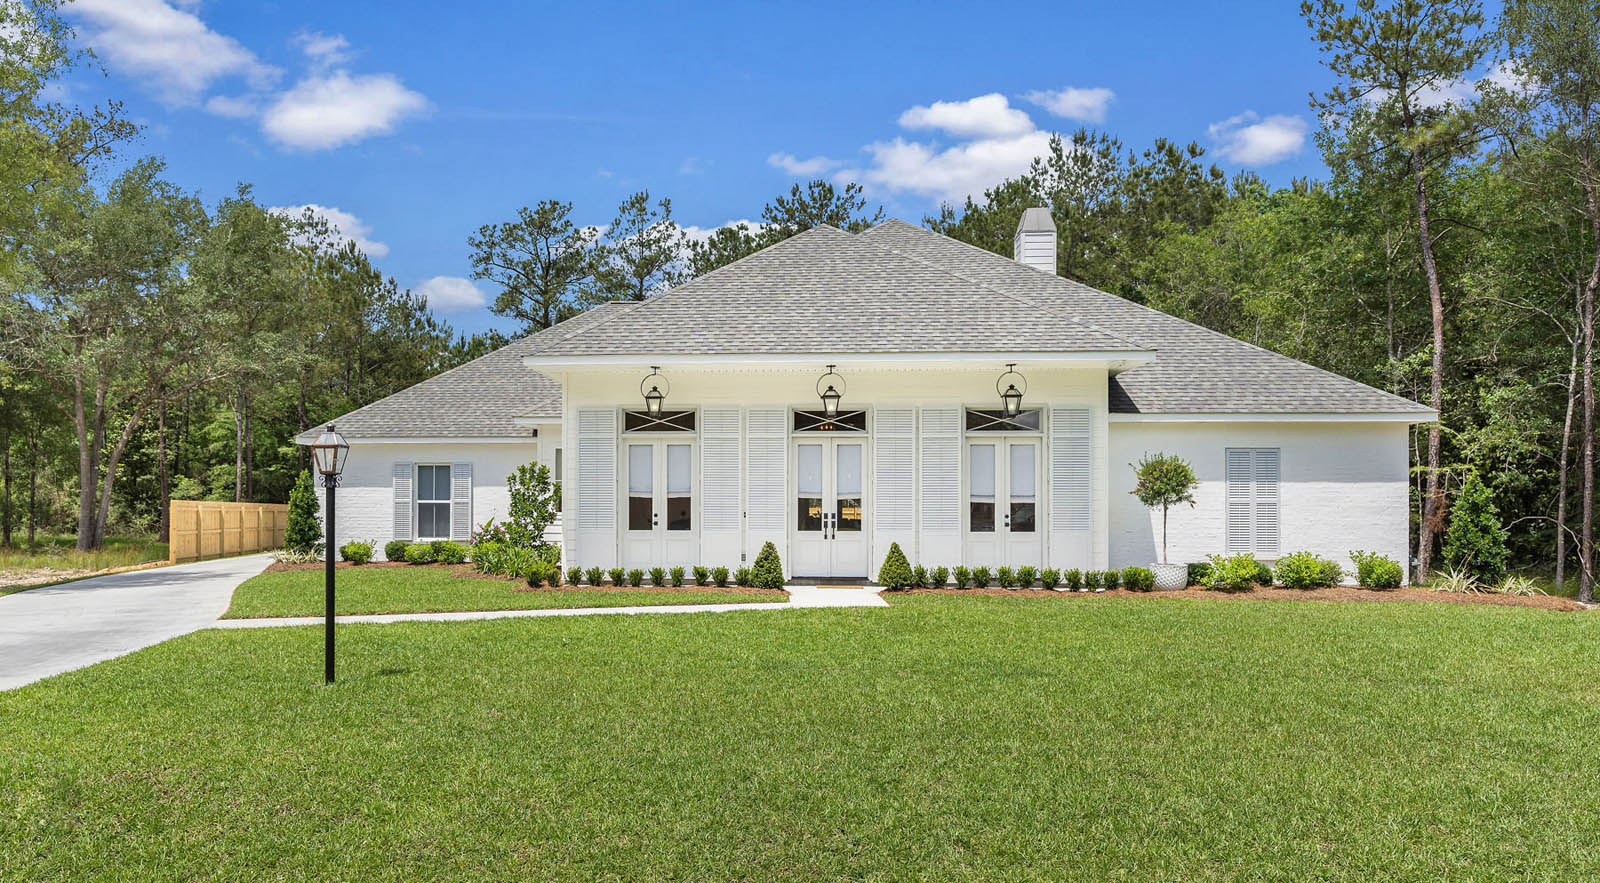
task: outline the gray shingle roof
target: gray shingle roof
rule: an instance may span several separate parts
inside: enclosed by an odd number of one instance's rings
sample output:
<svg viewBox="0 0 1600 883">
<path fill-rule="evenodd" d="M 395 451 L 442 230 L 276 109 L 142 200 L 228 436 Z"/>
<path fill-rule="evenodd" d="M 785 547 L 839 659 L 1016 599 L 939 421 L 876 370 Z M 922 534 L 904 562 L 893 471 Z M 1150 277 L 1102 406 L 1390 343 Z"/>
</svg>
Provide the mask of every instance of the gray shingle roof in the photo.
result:
<svg viewBox="0 0 1600 883">
<path fill-rule="evenodd" d="M 350 438 L 507 437 L 529 436 L 529 428 L 515 423 L 517 417 L 558 416 L 562 413 L 561 390 L 557 381 L 523 366 L 522 359 L 542 340 L 593 323 L 625 304 L 606 304 L 522 339 L 333 420 L 341 434 Z M 297 437 L 297 441 L 308 441 L 320 431 L 320 426 Z"/>
<path fill-rule="evenodd" d="M 643 355 L 682 352 L 698 355 L 765 354 L 867 354 L 948 352 L 1065 353 L 1145 350 L 1137 342 L 960 273 L 958 268 L 934 266 L 916 256 L 881 247 L 869 238 L 821 225 L 650 299 L 619 310 L 570 334 L 540 340 L 532 351 L 545 356 Z"/>
<path fill-rule="evenodd" d="M 890 220 L 860 234 L 861 238 L 941 268 L 948 269 L 1041 306 L 1064 311 L 1156 350 L 1156 359 L 1111 377 L 1108 396 L 1112 413 L 1418 413 L 1428 410 L 1422 405 L 1056 275 L 1042 272 L 979 248 L 898 220 Z"/>
</svg>

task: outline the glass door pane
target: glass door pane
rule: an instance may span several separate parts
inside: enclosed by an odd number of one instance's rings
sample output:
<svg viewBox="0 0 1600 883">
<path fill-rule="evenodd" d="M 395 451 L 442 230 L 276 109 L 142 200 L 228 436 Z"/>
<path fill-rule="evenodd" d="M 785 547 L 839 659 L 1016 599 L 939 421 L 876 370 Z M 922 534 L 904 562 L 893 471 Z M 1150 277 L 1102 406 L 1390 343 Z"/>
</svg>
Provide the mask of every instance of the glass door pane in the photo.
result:
<svg viewBox="0 0 1600 883">
<path fill-rule="evenodd" d="M 666 449 L 666 530 L 671 531 L 689 531 L 692 527 L 692 447 L 687 444 L 667 444 Z"/>
<path fill-rule="evenodd" d="M 1010 462 L 1009 500 L 1010 532 L 1035 532 L 1037 464 L 1036 445 L 1032 443 L 1014 443 L 1009 446 Z"/>
<path fill-rule="evenodd" d="M 796 478 L 797 486 L 797 529 L 802 532 L 820 532 L 822 528 L 823 477 L 822 472 L 822 444 L 803 444 L 797 446 Z"/>
<path fill-rule="evenodd" d="M 836 446 L 835 494 L 836 502 L 836 531 L 857 532 L 862 531 L 862 444 L 841 444 Z"/>
<path fill-rule="evenodd" d="M 630 444 L 628 448 L 628 531 L 649 531 L 653 529 L 654 501 L 653 469 L 654 465 L 654 444 Z"/>
<path fill-rule="evenodd" d="M 974 444 L 969 447 L 969 531 L 974 532 L 993 532 L 995 528 L 995 511 L 996 469 L 995 448 L 994 444 Z"/>
</svg>

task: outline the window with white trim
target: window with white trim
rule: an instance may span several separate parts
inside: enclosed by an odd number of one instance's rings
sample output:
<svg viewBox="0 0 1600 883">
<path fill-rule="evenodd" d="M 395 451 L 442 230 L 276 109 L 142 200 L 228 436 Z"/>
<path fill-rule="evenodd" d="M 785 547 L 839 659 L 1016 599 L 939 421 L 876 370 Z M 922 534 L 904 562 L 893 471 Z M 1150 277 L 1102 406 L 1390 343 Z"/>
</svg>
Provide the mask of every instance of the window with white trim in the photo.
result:
<svg viewBox="0 0 1600 883">
<path fill-rule="evenodd" d="M 1276 560 L 1280 550 L 1280 448 L 1228 448 L 1225 452 L 1226 510 L 1226 549 L 1229 555 L 1249 553 L 1266 560 Z"/>
<path fill-rule="evenodd" d="M 451 469 L 449 465 L 417 465 L 416 497 L 417 515 L 417 540 L 447 540 L 451 538 L 451 506 L 452 492 Z"/>
</svg>

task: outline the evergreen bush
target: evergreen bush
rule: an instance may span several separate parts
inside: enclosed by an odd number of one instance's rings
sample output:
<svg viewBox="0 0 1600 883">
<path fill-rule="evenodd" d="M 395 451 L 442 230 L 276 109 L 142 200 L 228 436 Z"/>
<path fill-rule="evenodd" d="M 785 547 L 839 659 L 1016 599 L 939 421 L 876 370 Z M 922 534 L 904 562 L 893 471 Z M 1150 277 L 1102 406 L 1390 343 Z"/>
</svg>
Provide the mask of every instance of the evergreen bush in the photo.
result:
<svg viewBox="0 0 1600 883">
<path fill-rule="evenodd" d="M 1468 571 L 1481 582 L 1490 584 L 1499 582 L 1506 573 L 1510 554 L 1507 545 L 1508 532 L 1501 523 L 1498 511 L 1489 488 L 1475 472 L 1469 475 L 1449 511 L 1449 522 L 1442 551 L 1444 560 L 1454 567 Z"/>
<path fill-rule="evenodd" d="M 1350 558 L 1356 565 L 1357 582 L 1360 586 L 1371 589 L 1393 589 L 1400 587 L 1403 577 L 1403 572 L 1399 564 L 1393 560 L 1384 556 L 1359 550 L 1354 550 L 1349 553 Z"/>
<path fill-rule="evenodd" d="M 683 587 L 686 574 L 684 567 L 679 566 L 671 568 L 669 575 L 672 587 Z"/>
<path fill-rule="evenodd" d="M 1336 585 L 1342 576 L 1339 566 L 1334 562 L 1323 559 L 1308 551 L 1303 551 L 1285 555 L 1276 562 L 1276 577 L 1278 582 L 1287 588 L 1306 589 L 1325 587 Z"/>
<path fill-rule="evenodd" d="M 888 590 L 903 590 L 912 587 L 913 574 L 905 555 L 897 543 L 891 543 L 883 564 L 878 573 L 878 583 Z"/>
<path fill-rule="evenodd" d="M 404 540 L 393 540 L 388 542 L 384 546 L 384 556 L 386 560 L 394 562 L 404 562 L 406 559 L 406 552 L 409 545 L 408 541 Z"/>
<path fill-rule="evenodd" d="M 341 546 L 339 552 L 341 558 L 358 566 L 368 563 L 373 557 L 375 543 L 363 541 L 350 541 Z"/>
<path fill-rule="evenodd" d="M 302 470 L 290 492 L 284 544 L 288 551 L 306 555 L 320 555 L 322 550 L 322 528 L 318 518 L 318 505 L 309 471 Z"/>
<path fill-rule="evenodd" d="M 986 588 L 992 583 L 992 576 L 990 568 L 986 566 L 979 566 L 972 569 L 971 574 L 972 583 L 974 588 Z"/>
<path fill-rule="evenodd" d="M 666 569 L 661 567 L 654 567 L 649 570 L 652 585 L 656 587 L 662 587 L 666 585 L 667 575 Z"/>
<path fill-rule="evenodd" d="M 589 585 L 593 587 L 598 587 L 602 585 L 604 576 L 603 568 L 595 567 L 590 567 L 585 570 L 585 578 Z"/>
<path fill-rule="evenodd" d="M 948 568 L 944 566 L 936 566 L 931 571 L 929 575 L 929 588 L 946 588 L 950 574 Z"/>
<path fill-rule="evenodd" d="M 1130 591 L 1147 592 L 1154 589 L 1155 579 L 1152 571 L 1144 567 L 1131 566 L 1121 571 L 1121 584 Z"/>
<path fill-rule="evenodd" d="M 957 566 L 953 569 L 954 587 L 958 589 L 966 589 L 970 587 L 972 578 L 970 569 L 964 566 Z"/>
<path fill-rule="evenodd" d="M 774 543 L 769 541 L 764 544 L 751 569 L 750 582 L 755 587 L 774 589 L 782 589 L 784 580 L 781 562 L 778 551 Z M 718 568 L 723 573 L 718 585 L 726 585 L 727 575 L 727 568 Z M 715 579 L 715 570 L 712 575 Z"/>
<path fill-rule="evenodd" d="M 999 566 L 996 571 L 996 581 L 1000 588 L 1009 589 L 1015 588 L 1017 584 L 1017 579 L 1015 571 L 1011 566 Z"/>
<path fill-rule="evenodd" d="M 724 566 L 719 566 L 711 569 L 711 575 L 714 585 L 718 587 L 727 587 L 729 580 L 729 569 Z M 774 547 L 774 555 L 777 554 Z M 771 546 L 770 542 L 766 545 Z M 781 585 L 781 576 L 780 578 L 780 587 Z"/>
<path fill-rule="evenodd" d="M 1083 576 L 1083 572 L 1078 569 L 1074 568 L 1065 570 L 1062 576 L 1063 584 L 1068 591 L 1076 591 L 1084 587 Z"/>
<path fill-rule="evenodd" d="M 1018 586 L 1025 589 L 1032 587 L 1038 577 L 1038 570 L 1033 566 L 1023 566 L 1016 569 L 1016 576 Z"/>
<path fill-rule="evenodd" d="M 1043 588 L 1049 590 L 1053 590 L 1060 586 L 1062 577 L 1060 570 L 1055 568 L 1044 568 L 1040 573 L 1040 583 Z"/>
</svg>

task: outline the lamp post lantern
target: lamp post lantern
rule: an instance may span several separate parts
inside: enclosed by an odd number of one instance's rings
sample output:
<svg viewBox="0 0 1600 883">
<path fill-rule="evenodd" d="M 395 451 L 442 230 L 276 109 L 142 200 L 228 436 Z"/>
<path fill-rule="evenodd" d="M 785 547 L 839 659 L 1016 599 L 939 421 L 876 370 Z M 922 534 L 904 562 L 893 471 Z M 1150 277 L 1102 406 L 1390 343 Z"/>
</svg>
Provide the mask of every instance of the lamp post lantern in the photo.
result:
<svg viewBox="0 0 1600 883">
<path fill-rule="evenodd" d="M 659 366 L 651 366 L 651 373 L 641 381 L 641 390 L 645 402 L 646 412 L 650 417 L 660 417 L 666 395 L 660 388 L 661 383 L 666 382 L 665 378 L 661 375 Z M 645 384 L 650 384 L 649 391 L 644 390 Z M 651 382 L 654 377 L 656 382 Z"/>
<path fill-rule="evenodd" d="M 843 378 L 834 371 L 836 365 L 828 364 L 826 373 L 816 382 L 818 387 L 827 382 L 826 390 L 819 390 L 819 397 L 822 401 L 824 416 L 830 420 L 837 418 L 839 414 L 839 405 L 842 398 L 842 392 L 836 388 L 836 384 L 843 384 Z M 835 382 L 828 382 L 829 377 L 835 378 Z"/>
<path fill-rule="evenodd" d="M 1001 382 L 1005 382 L 1007 377 L 1015 378 L 1000 395 L 1003 413 L 1006 418 L 1015 418 L 1020 414 L 1023 397 L 1023 391 L 1018 389 L 1016 382 L 1022 381 L 1025 389 L 1026 381 L 1019 373 L 1015 372 L 1015 363 L 1008 363 L 1006 372 L 1002 374 L 996 385 L 998 391 Z"/>
<path fill-rule="evenodd" d="M 310 446 L 318 472 L 322 475 L 325 491 L 325 539 L 324 546 L 325 568 L 325 684 L 333 684 L 335 676 L 335 646 L 334 642 L 335 618 L 335 491 L 345 463 L 349 445 L 336 431 L 331 422 Z"/>
</svg>

